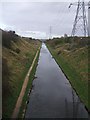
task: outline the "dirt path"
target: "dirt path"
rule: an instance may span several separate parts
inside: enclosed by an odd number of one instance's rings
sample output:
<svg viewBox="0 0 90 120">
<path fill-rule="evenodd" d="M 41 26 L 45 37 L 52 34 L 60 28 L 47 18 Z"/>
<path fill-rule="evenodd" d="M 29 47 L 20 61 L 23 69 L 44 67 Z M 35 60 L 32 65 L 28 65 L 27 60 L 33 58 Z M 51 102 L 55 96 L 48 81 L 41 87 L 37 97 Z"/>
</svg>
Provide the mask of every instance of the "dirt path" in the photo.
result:
<svg viewBox="0 0 90 120">
<path fill-rule="evenodd" d="M 17 118 L 19 113 L 22 102 L 24 96 L 27 86 L 29 79 L 29 77 L 31 73 L 33 67 L 36 59 L 38 55 L 40 48 L 39 48 L 35 56 L 31 66 L 26 76 L 23 84 L 22 87 L 21 91 L 16 103 L 15 108 L 12 115 L 12 118 Z"/>
</svg>

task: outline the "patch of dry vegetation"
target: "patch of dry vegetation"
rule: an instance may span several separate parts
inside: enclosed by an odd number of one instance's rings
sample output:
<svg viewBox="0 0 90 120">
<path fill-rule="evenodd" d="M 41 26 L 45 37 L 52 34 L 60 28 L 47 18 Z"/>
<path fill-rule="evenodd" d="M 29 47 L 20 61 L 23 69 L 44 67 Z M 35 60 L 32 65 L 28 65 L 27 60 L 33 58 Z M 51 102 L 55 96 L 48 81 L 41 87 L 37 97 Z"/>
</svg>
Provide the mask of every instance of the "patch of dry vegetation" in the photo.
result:
<svg viewBox="0 0 90 120">
<path fill-rule="evenodd" d="M 49 49 L 55 58 L 57 62 L 60 66 L 70 81 L 73 87 L 74 89 L 75 87 L 76 92 L 77 92 L 81 99 L 87 107 L 89 109 L 90 109 L 88 103 L 89 103 L 88 94 L 88 85 L 89 77 L 89 73 L 90 67 L 89 69 L 88 53 L 89 49 L 90 39 L 89 37 L 85 38 L 86 37 L 79 38 L 81 37 L 75 37 L 74 39 L 70 37 L 68 38 L 56 38 L 52 40 L 47 41 L 47 45 Z"/>
<path fill-rule="evenodd" d="M 2 50 L 2 55 L 3 59 L 2 63 L 2 75 L 3 79 L 2 80 L 3 102 L 3 117 L 6 118 L 10 118 L 12 113 L 15 106 L 16 101 L 18 97 L 24 80 L 26 74 L 29 68 L 32 63 L 34 57 L 38 48 L 39 48 L 40 44 L 41 44 L 40 41 L 36 40 L 31 40 L 28 38 L 22 38 L 19 36 L 15 35 L 15 33 L 14 33 L 13 32 L 11 37 L 11 33 L 12 32 L 8 33 L 6 32 L 2 34 L 3 36 L 2 42 L 4 39 Z M 9 38 L 9 40 L 10 44 L 8 44 L 8 38 Z M 11 41 L 10 38 L 14 38 L 14 40 L 11 39 Z M 14 35 L 13 37 L 13 33 Z M 7 43 L 5 43 L 6 41 Z M 8 35 L 9 33 L 9 36 Z"/>
</svg>

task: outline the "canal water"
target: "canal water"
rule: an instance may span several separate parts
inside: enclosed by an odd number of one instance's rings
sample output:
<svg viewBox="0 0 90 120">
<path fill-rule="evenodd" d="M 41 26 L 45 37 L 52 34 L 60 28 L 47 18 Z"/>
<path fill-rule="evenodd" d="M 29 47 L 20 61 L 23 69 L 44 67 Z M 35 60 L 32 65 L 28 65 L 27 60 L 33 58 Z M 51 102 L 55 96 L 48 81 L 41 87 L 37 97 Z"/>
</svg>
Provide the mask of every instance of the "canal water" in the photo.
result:
<svg viewBox="0 0 90 120">
<path fill-rule="evenodd" d="M 33 81 L 33 88 L 31 92 L 29 101 L 26 112 L 25 118 L 88 118 L 88 113 L 85 108 L 84 106 L 78 97 L 75 92 L 72 88 L 69 82 L 58 65 L 57 64 L 52 56 L 44 43 L 42 43 L 42 47 L 40 53 L 39 60 L 36 72 L 35 78 Z"/>
</svg>

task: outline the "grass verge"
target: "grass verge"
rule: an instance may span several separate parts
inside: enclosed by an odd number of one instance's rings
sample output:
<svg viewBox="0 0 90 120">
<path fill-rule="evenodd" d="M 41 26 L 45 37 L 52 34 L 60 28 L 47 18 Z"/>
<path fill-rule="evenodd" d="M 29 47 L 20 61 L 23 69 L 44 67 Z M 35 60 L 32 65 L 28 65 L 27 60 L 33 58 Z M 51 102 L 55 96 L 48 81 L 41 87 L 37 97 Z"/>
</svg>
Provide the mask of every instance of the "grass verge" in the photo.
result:
<svg viewBox="0 0 90 120">
<path fill-rule="evenodd" d="M 7 102 L 8 104 L 6 104 L 7 106 L 6 107 L 8 109 L 7 113 L 6 113 L 5 114 L 3 113 L 3 115 L 5 118 L 10 118 L 11 115 L 16 103 L 16 101 L 18 97 L 22 87 L 22 84 L 23 84 L 25 77 L 27 73 L 29 68 L 29 69 L 31 65 L 35 55 L 37 53 L 35 52 L 35 54 L 32 56 L 32 58 L 30 58 L 30 61 L 26 63 L 26 65 L 25 65 L 25 69 L 23 70 L 20 78 L 21 80 L 19 80 L 19 78 L 17 78 L 18 79 L 18 82 L 15 83 L 15 81 L 13 81 L 13 83 L 16 86 L 16 91 L 15 90 L 12 90 L 13 95 L 11 94 L 12 97 L 9 97 L 7 98 Z M 13 89 L 15 89 L 14 87 Z M 29 57 L 29 56 L 28 56 Z M 30 56 L 31 57 L 31 56 Z M 20 66 L 21 67 L 21 66 Z"/>
<path fill-rule="evenodd" d="M 33 68 L 30 75 L 27 87 L 25 93 L 25 94 L 23 98 L 22 104 L 20 110 L 18 117 L 18 118 L 22 118 L 23 120 L 24 114 L 25 111 L 23 110 L 25 110 L 27 105 L 26 102 L 27 101 L 29 96 L 28 95 L 29 92 L 32 87 L 32 83 L 34 79 L 37 66 L 40 52 L 40 49 L 37 57 Z"/>
<path fill-rule="evenodd" d="M 90 107 L 88 103 L 88 82 L 83 80 L 82 81 L 82 76 L 79 74 L 78 73 L 73 67 L 73 65 L 69 64 L 67 60 L 61 55 L 60 56 L 56 53 L 55 48 L 54 50 L 52 46 L 47 43 L 47 46 L 53 56 L 60 67 L 65 74 L 68 79 L 70 82 L 72 86 L 73 87 L 80 98 L 80 100 L 84 103 L 85 107 L 89 110 L 87 111 L 90 111 Z"/>
<path fill-rule="evenodd" d="M 3 66 L 3 86 L 2 107 L 2 113 L 3 113 L 2 117 L 3 119 L 10 118 L 11 118 L 11 116 L 15 107 L 17 99 L 20 93 L 22 86 L 23 83 L 27 73 L 31 65 L 36 53 L 38 49 L 41 44 L 39 41 L 33 41 L 35 40 L 30 41 L 30 40 L 27 41 L 26 37 L 25 39 L 21 38 L 21 39 L 16 42 L 17 43 L 12 43 L 12 49 L 9 49 L 3 46 L 3 59 L 4 57 Z M 17 48 L 19 48 L 20 52 L 18 53 L 15 52 L 16 47 Z M 9 90 L 7 90 L 4 88 L 9 88 Z M 8 68 L 8 70 L 5 69 Z M 6 72 L 9 71 L 9 73 Z M 7 83 L 8 80 L 8 85 Z"/>
</svg>

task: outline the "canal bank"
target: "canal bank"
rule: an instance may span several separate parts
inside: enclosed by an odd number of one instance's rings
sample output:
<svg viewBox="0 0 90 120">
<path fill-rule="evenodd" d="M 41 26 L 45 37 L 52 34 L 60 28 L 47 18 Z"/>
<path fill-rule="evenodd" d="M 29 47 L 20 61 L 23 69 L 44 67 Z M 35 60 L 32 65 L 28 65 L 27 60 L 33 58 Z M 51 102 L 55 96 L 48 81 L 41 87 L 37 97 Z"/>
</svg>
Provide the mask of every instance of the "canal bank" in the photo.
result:
<svg viewBox="0 0 90 120">
<path fill-rule="evenodd" d="M 39 61 L 36 72 L 36 76 L 33 82 L 33 88 L 30 95 L 29 103 L 27 107 L 25 118 L 88 118 L 88 113 L 85 108 L 83 104 L 80 101 L 74 90 L 72 88 L 69 82 L 55 61 L 52 57 L 45 44 L 43 42 L 40 54 Z"/>
</svg>

